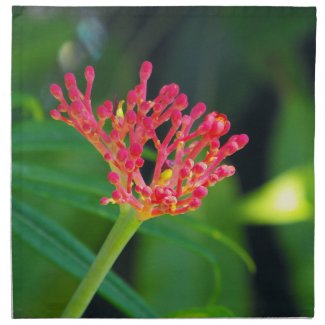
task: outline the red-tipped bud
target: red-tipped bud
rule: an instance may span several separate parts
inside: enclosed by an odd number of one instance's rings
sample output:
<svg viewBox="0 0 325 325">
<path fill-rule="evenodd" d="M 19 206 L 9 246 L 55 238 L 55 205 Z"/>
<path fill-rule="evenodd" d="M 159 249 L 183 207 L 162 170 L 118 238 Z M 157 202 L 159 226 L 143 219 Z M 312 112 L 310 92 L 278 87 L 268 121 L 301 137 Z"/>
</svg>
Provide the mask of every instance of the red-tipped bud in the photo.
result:
<svg viewBox="0 0 325 325">
<path fill-rule="evenodd" d="M 104 197 L 100 199 L 100 204 L 103 205 L 107 205 L 110 201 L 110 199 L 106 197 Z"/>
<path fill-rule="evenodd" d="M 127 95 L 127 104 L 133 107 L 136 103 L 137 99 L 137 95 L 135 91 L 134 90 L 130 90 Z"/>
<path fill-rule="evenodd" d="M 214 174 L 215 174 L 220 178 L 230 177 L 230 176 L 234 175 L 235 171 L 235 167 L 234 166 L 222 165 L 215 170 Z"/>
<path fill-rule="evenodd" d="M 105 100 L 103 104 L 108 110 L 113 112 L 113 103 L 109 100 Z"/>
<path fill-rule="evenodd" d="M 158 201 L 162 200 L 165 196 L 164 189 L 162 187 L 158 186 L 154 189 L 154 194 L 157 200 Z"/>
<path fill-rule="evenodd" d="M 142 120 L 142 122 L 145 128 L 149 130 L 153 129 L 154 125 L 153 120 L 151 117 L 145 116 Z"/>
<path fill-rule="evenodd" d="M 194 163 L 193 159 L 190 158 L 186 160 L 184 166 L 190 169 L 191 171 L 192 167 L 193 169 Z"/>
<path fill-rule="evenodd" d="M 65 83 L 66 88 L 69 90 L 72 86 L 76 86 L 76 79 L 74 74 L 72 73 L 66 73 L 64 77 Z"/>
<path fill-rule="evenodd" d="M 142 196 L 147 198 L 151 196 L 152 192 L 152 190 L 149 186 L 145 186 L 143 187 L 141 192 Z"/>
<path fill-rule="evenodd" d="M 134 125 L 136 123 L 137 119 L 137 114 L 132 110 L 128 110 L 125 115 L 126 122 L 131 125 Z"/>
<path fill-rule="evenodd" d="M 71 115 L 75 118 L 78 118 L 82 113 L 83 109 L 83 105 L 81 101 L 79 100 L 77 100 L 73 102 L 70 106 Z"/>
<path fill-rule="evenodd" d="M 150 110 L 151 106 L 149 102 L 145 101 L 143 102 L 142 102 L 140 106 L 140 110 L 144 113 L 146 113 Z"/>
<path fill-rule="evenodd" d="M 182 125 L 186 126 L 190 124 L 192 119 L 189 115 L 184 115 L 182 118 Z"/>
<path fill-rule="evenodd" d="M 109 182 L 115 185 L 119 182 L 120 178 L 118 174 L 115 172 L 109 172 L 107 177 Z"/>
<path fill-rule="evenodd" d="M 210 148 L 213 152 L 214 151 L 218 149 L 219 149 L 220 145 L 220 141 L 216 138 L 214 139 L 212 139 L 210 143 Z"/>
<path fill-rule="evenodd" d="M 169 98 L 172 99 L 176 97 L 178 95 L 179 91 L 179 86 L 177 84 L 173 83 L 171 84 L 166 87 L 166 91 L 165 95 Z"/>
<path fill-rule="evenodd" d="M 222 136 L 228 133 L 231 127 L 231 123 L 227 120 L 225 123 L 223 132 L 221 133 L 221 137 Z"/>
<path fill-rule="evenodd" d="M 239 148 L 241 149 L 249 142 L 249 138 L 248 135 L 244 134 L 242 134 L 238 136 L 237 141 Z"/>
<path fill-rule="evenodd" d="M 62 118 L 61 113 L 57 110 L 54 109 L 50 111 L 50 113 L 51 117 L 55 120 L 60 120 Z"/>
<path fill-rule="evenodd" d="M 50 91 L 53 96 L 58 100 L 61 101 L 63 98 L 63 94 L 62 90 L 60 86 L 56 84 L 52 84 L 50 87 Z"/>
<path fill-rule="evenodd" d="M 127 160 L 125 163 L 125 167 L 128 172 L 132 172 L 134 170 L 135 166 L 135 162 L 132 160 Z"/>
<path fill-rule="evenodd" d="M 189 204 L 192 209 L 196 209 L 200 207 L 201 205 L 201 201 L 198 197 L 194 197 L 190 203 L 191 204 Z"/>
<path fill-rule="evenodd" d="M 104 158 L 106 161 L 111 161 L 112 159 L 113 158 L 111 153 L 110 152 L 106 152 L 108 153 L 105 153 Z"/>
<path fill-rule="evenodd" d="M 190 114 L 191 118 L 193 118 L 195 120 L 199 118 L 205 113 L 206 109 L 206 105 L 204 103 L 200 102 L 193 107 Z"/>
<path fill-rule="evenodd" d="M 182 115 L 180 111 L 176 109 L 172 112 L 171 116 L 171 120 L 172 124 L 174 127 L 178 127 L 181 124 L 182 120 Z"/>
<path fill-rule="evenodd" d="M 145 89 L 144 85 L 142 84 L 138 84 L 140 85 L 135 86 L 135 91 L 137 95 L 137 97 L 142 97 L 144 95 Z"/>
<path fill-rule="evenodd" d="M 110 136 L 113 141 L 118 141 L 119 139 L 119 132 L 116 130 L 114 129 L 110 132 Z"/>
<path fill-rule="evenodd" d="M 128 155 L 128 150 L 124 148 L 123 148 L 119 149 L 119 150 L 117 154 L 117 160 L 121 162 L 125 161 Z"/>
<path fill-rule="evenodd" d="M 185 179 L 189 177 L 191 172 L 189 168 L 185 167 L 184 167 L 180 169 L 179 175 L 181 179 Z"/>
<path fill-rule="evenodd" d="M 98 107 L 96 111 L 97 115 L 99 119 L 103 119 L 103 120 L 111 117 L 112 115 L 112 111 L 109 111 L 109 110 L 106 106 L 102 105 Z"/>
<path fill-rule="evenodd" d="M 93 67 L 91 66 L 87 66 L 85 69 L 84 75 L 86 80 L 88 81 L 86 82 L 93 82 L 93 81 L 95 77 L 95 72 Z"/>
<path fill-rule="evenodd" d="M 79 93 L 77 87 L 73 87 L 73 86 L 69 88 L 68 95 L 71 101 L 77 101 L 75 100 L 79 99 Z"/>
<path fill-rule="evenodd" d="M 82 125 L 82 129 L 84 133 L 89 134 L 92 130 L 91 125 L 87 123 L 85 123 Z"/>
<path fill-rule="evenodd" d="M 210 132 L 210 136 L 212 137 L 219 136 L 223 133 L 225 125 L 226 124 L 222 121 L 214 121 L 211 126 Z"/>
<path fill-rule="evenodd" d="M 168 89 L 168 85 L 164 85 L 160 90 L 159 92 L 159 96 L 163 96 L 166 92 Z"/>
<path fill-rule="evenodd" d="M 136 161 L 136 166 L 137 168 L 141 168 L 144 164 L 144 159 L 142 158 L 138 158 Z"/>
<path fill-rule="evenodd" d="M 206 171 L 207 167 L 207 166 L 204 162 L 200 162 L 198 163 L 192 168 L 192 172 L 197 175 L 201 175 Z"/>
<path fill-rule="evenodd" d="M 200 186 L 196 188 L 193 192 L 193 197 L 198 197 L 196 198 L 202 199 L 204 197 L 208 194 L 208 189 L 204 186 Z"/>
<path fill-rule="evenodd" d="M 208 133 L 210 131 L 212 124 L 210 121 L 205 121 L 200 124 L 198 129 L 200 134 L 202 135 Z"/>
<path fill-rule="evenodd" d="M 161 104 L 157 103 L 155 103 L 153 107 L 153 111 L 156 113 L 160 113 L 163 109 L 163 106 Z"/>
<path fill-rule="evenodd" d="M 184 109 L 188 106 L 188 102 L 187 95 L 183 94 L 179 94 L 181 95 L 178 95 L 174 102 L 175 109 L 176 108 L 177 108 L 181 110 Z"/>
<path fill-rule="evenodd" d="M 136 157 L 140 157 L 142 153 L 143 149 L 143 146 L 141 144 L 137 143 L 132 143 L 134 144 L 131 144 L 130 148 L 130 152 L 132 156 Z"/>
<path fill-rule="evenodd" d="M 152 63 L 148 61 L 146 61 L 142 63 L 140 70 L 140 80 L 141 82 L 145 82 L 150 78 L 152 71 Z"/>
<path fill-rule="evenodd" d="M 112 193 L 112 197 L 114 201 L 120 201 L 122 197 L 121 193 L 117 190 L 113 190 Z"/>
</svg>

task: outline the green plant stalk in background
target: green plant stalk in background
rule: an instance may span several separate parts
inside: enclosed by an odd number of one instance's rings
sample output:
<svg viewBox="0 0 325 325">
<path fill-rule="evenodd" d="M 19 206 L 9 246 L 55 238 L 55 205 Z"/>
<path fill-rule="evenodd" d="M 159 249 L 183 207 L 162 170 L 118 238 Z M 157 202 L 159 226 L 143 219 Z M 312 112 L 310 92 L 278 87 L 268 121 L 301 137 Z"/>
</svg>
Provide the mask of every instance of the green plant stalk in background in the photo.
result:
<svg viewBox="0 0 325 325">
<path fill-rule="evenodd" d="M 135 218 L 129 206 L 120 206 L 120 214 L 116 222 L 107 237 L 88 272 L 85 276 L 69 302 L 61 317 L 63 318 L 77 318 L 81 317 L 109 271 L 125 246 L 140 226 L 142 222 Z"/>
</svg>

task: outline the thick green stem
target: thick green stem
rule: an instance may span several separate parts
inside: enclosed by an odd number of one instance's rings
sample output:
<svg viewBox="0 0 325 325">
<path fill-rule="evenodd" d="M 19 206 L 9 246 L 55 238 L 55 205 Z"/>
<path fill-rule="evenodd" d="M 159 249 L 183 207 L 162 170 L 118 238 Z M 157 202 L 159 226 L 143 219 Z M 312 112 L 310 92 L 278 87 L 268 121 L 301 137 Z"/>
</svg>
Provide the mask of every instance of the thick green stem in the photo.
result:
<svg viewBox="0 0 325 325">
<path fill-rule="evenodd" d="M 65 310 L 62 315 L 63 318 L 77 318 L 81 317 L 93 297 L 107 274 L 123 249 L 139 227 L 142 222 L 136 219 L 130 212 L 129 206 L 125 207 L 121 207 L 121 213 L 106 239 L 88 272 L 85 276 L 69 302 Z"/>
</svg>

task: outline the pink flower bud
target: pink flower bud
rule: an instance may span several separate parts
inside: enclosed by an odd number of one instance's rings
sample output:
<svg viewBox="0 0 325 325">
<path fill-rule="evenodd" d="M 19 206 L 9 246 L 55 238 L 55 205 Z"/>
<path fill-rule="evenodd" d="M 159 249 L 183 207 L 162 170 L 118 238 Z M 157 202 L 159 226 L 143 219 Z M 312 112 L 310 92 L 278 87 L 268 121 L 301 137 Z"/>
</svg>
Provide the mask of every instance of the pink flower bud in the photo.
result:
<svg viewBox="0 0 325 325">
<path fill-rule="evenodd" d="M 173 83 L 171 84 L 166 87 L 166 91 L 165 95 L 169 98 L 172 99 L 176 97 L 178 95 L 179 91 L 179 86 L 177 84 Z"/>
<path fill-rule="evenodd" d="M 113 184 L 116 185 L 119 181 L 120 179 L 119 175 L 115 172 L 109 172 L 107 178 L 108 176 L 108 181 Z"/>
<path fill-rule="evenodd" d="M 197 197 L 197 198 L 201 199 L 207 195 L 208 193 L 208 191 L 206 187 L 204 186 L 200 186 L 196 188 L 193 192 L 193 197 Z"/>
<path fill-rule="evenodd" d="M 132 143 L 134 144 L 131 144 L 130 148 L 130 152 L 132 156 L 137 157 L 141 156 L 143 150 L 143 146 L 141 144 L 137 143 Z"/>
<path fill-rule="evenodd" d="M 127 160 L 125 163 L 125 167 L 128 172 L 132 172 L 134 170 L 135 166 L 135 164 L 133 160 Z"/>
<path fill-rule="evenodd" d="M 190 158 L 186 160 L 184 166 L 191 170 L 193 168 L 194 164 L 194 163 L 193 159 Z"/>
<path fill-rule="evenodd" d="M 141 168 L 144 164 L 144 159 L 142 158 L 138 158 L 136 161 L 136 166 L 137 168 Z"/>
<path fill-rule="evenodd" d="M 249 138 L 248 135 L 244 134 L 242 134 L 238 136 L 237 141 L 239 148 L 241 149 L 249 142 Z"/>
<path fill-rule="evenodd" d="M 141 67 L 140 70 L 140 80 L 141 82 L 145 82 L 150 78 L 152 71 L 152 63 L 148 61 L 144 61 L 146 62 L 143 62 Z"/>
<path fill-rule="evenodd" d="M 106 197 L 104 197 L 100 199 L 100 204 L 103 205 L 107 205 L 108 204 L 110 199 Z"/>
<path fill-rule="evenodd" d="M 153 129 L 154 125 L 153 120 L 151 117 L 145 116 L 142 120 L 144 127 L 148 130 L 149 130 Z"/>
<path fill-rule="evenodd" d="M 61 101 L 62 98 L 63 100 L 63 93 L 61 87 L 56 84 L 52 84 L 50 87 L 50 91 L 53 96 L 58 100 Z"/>
<path fill-rule="evenodd" d="M 68 95 L 71 101 L 77 101 L 75 100 L 79 99 L 79 93 L 77 88 L 73 86 L 72 86 L 69 88 Z"/>
<path fill-rule="evenodd" d="M 212 139 L 210 143 L 210 149 L 213 151 L 217 150 L 218 148 L 219 150 L 220 144 L 220 143 L 219 139 L 215 138 L 216 139 Z"/>
<path fill-rule="evenodd" d="M 206 171 L 207 167 L 207 166 L 204 162 L 200 162 L 193 166 L 192 172 L 196 174 L 197 175 L 201 175 Z"/>
<path fill-rule="evenodd" d="M 92 131 L 91 125 L 88 123 L 84 123 L 82 126 L 83 133 L 84 131 L 87 135 L 88 134 Z"/>
<path fill-rule="evenodd" d="M 191 204 L 189 204 L 192 209 L 196 209 L 200 207 L 201 205 L 201 201 L 198 197 L 194 197 L 190 203 Z"/>
<path fill-rule="evenodd" d="M 50 113 L 51 117 L 55 120 L 60 120 L 62 118 L 61 113 L 57 110 L 54 109 L 50 111 Z"/>
<path fill-rule="evenodd" d="M 117 160 L 121 162 L 124 162 L 126 159 L 128 155 L 128 150 L 124 148 L 123 148 L 119 149 L 119 150 L 117 154 Z"/>
<path fill-rule="evenodd" d="M 179 173 L 179 175 L 181 179 L 185 179 L 189 177 L 191 172 L 189 168 L 185 167 L 181 168 L 181 169 Z"/>
<path fill-rule="evenodd" d="M 174 127 L 178 127 L 181 124 L 182 120 L 182 115 L 180 111 L 176 109 L 172 112 L 171 116 L 171 120 L 172 124 Z"/>
<path fill-rule="evenodd" d="M 143 102 L 142 102 L 140 106 L 140 110 L 144 113 L 147 113 L 150 109 L 151 107 L 149 102 L 145 101 Z"/>
<path fill-rule="evenodd" d="M 93 82 L 93 81 L 95 77 L 95 72 L 93 67 L 91 66 L 87 66 L 85 69 L 84 75 L 86 80 L 88 81 L 86 82 Z"/>
<path fill-rule="evenodd" d="M 127 98 L 127 104 L 131 106 L 134 106 L 136 103 L 137 99 L 137 95 L 135 91 L 134 90 L 130 90 L 128 93 Z"/>
<path fill-rule="evenodd" d="M 110 152 L 106 152 L 108 153 L 105 153 L 104 158 L 106 161 L 111 161 L 112 159 L 113 158 L 111 153 Z"/>
<path fill-rule="evenodd" d="M 115 189 L 115 190 L 112 191 L 112 199 L 113 197 L 114 201 L 118 201 L 116 202 L 120 201 L 120 200 L 122 197 L 121 193 L 119 191 Z"/>
<path fill-rule="evenodd" d="M 175 108 L 177 108 L 181 110 L 187 107 L 188 106 L 188 102 L 187 97 L 185 94 L 181 94 L 179 95 L 178 95 L 174 102 Z"/>
<path fill-rule="evenodd" d="M 204 103 L 200 102 L 193 107 L 190 114 L 191 118 L 193 118 L 195 120 L 199 118 L 205 113 L 206 109 L 206 105 Z"/>
<path fill-rule="evenodd" d="M 134 125 L 136 123 L 137 119 L 137 114 L 132 110 L 128 110 L 125 115 L 126 122 L 131 125 Z"/>
<path fill-rule="evenodd" d="M 72 86 L 76 86 L 76 79 L 74 74 L 72 73 L 66 73 L 64 77 L 65 83 L 66 88 L 69 90 Z"/>
<path fill-rule="evenodd" d="M 114 129 L 110 132 L 110 136 L 112 140 L 117 141 L 119 140 L 119 132 L 116 130 Z"/>
<path fill-rule="evenodd" d="M 76 118 L 78 118 L 82 113 L 83 109 L 83 105 L 81 101 L 79 100 L 77 100 L 71 104 L 70 107 L 71 115 Z"/>
<path fill-rule="evenodd" d="M 148 186 L 144 186 L 141 192 L 142 195 L 147 198 L 151 196 L 152 192 L 152 189 Z"/>
<path fill-rule="evenodd" d="M 108 110 L 110 109 L 106 106 L 102 105 L 98 107 L 96 111 L 97 115 L 99 118 L 100 119 L 104 120 L 110 118 L 112 115 L 112 110 Z"/>
</svg>

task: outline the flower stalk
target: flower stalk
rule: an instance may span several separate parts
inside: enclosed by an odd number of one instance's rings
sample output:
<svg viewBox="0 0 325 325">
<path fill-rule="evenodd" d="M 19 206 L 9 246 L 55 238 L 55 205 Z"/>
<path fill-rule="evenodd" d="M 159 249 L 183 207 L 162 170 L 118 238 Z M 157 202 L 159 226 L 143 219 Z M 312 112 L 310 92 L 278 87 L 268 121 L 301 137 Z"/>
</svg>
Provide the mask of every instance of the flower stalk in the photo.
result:
<svg viewBox="0 0 325 325">
<path fill-rule="evenodd" d="M 121 208 L 119 217 L 108 235 L 96 257 L 92 265 L 72 297 L 62 315 L 62 318 L 77 318 L 81 317 L 109 271 L 120 254 L 126 245 L 140 226 L 143 223 L 137 219 L 132 212 L 129 205 L 122 205 Z"/>
</svg>

